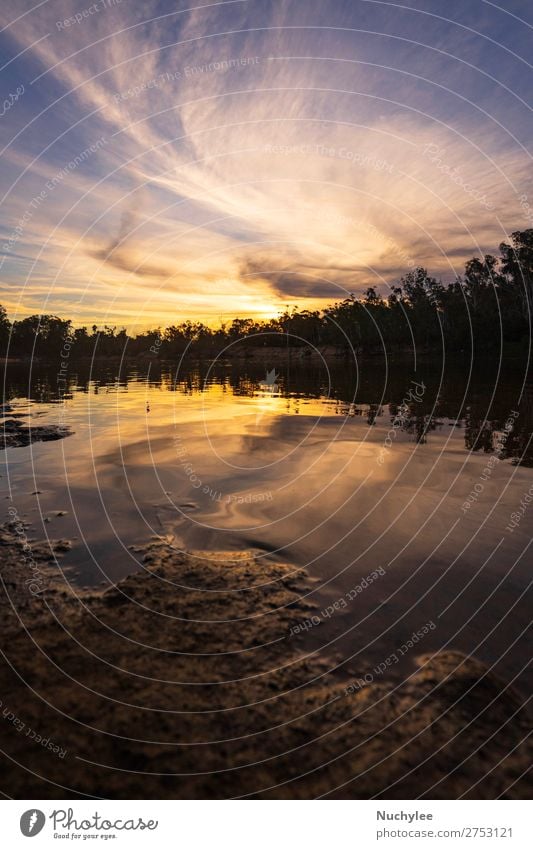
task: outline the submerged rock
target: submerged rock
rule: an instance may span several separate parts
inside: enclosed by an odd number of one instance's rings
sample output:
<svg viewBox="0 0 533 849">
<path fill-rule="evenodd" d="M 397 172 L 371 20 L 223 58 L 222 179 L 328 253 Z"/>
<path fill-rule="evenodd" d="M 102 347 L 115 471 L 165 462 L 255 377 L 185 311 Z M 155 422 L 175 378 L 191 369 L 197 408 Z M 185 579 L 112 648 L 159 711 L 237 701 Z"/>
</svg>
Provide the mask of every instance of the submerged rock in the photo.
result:
<svg viewBox="0 0 533 849">
<path fill-rule="evenodd" d="M 73 431 L 68 427 L 54 424 L 32 427 L 26 426 L 16 419 L 11 419 L 7 420 L 0 425 L 0 449 L 15 447 L 21 447 L 29 445 L 35 442 L 40 442 L 57 440 L 72 435 Z"/>
</svg>

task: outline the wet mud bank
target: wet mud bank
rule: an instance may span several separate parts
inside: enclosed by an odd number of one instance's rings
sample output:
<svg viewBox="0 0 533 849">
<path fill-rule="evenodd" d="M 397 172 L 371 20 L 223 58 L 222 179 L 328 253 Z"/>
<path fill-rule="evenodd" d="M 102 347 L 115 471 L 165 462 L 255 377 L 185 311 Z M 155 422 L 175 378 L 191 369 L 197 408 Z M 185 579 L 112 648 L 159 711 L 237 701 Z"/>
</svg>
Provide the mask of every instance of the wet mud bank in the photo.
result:
<svg viewBox="0 0 533 849">
<path fill-rule="evenodd" d="M 13 798 L 103 797 L 108 798 L 311 798 L 326 795 L 330 798 L 523 798 L 532 793 L 527 774 L 533 752 L 526 740 L 532 720 L 518 693 L 498 680 L 477 660 L 452 651 L 416 656 L 410 673 L 394 685 L 384 679 L 362 687 L 332 672 L 336 658 L 308 650 L 305 635 L 295 633 L 295 625 L 311 615 L 314 608 L 302 597 L 310 586 L 306 572 L 239 553 L 185 554 L 174 549 L 171 540 L 152 539 L 139 551 L 144 568 L 102 592 L 73 589 L 60 558 L 68 541 L 32 542 L 21 525 L 10 524 L 0 534 L 1 578 L 0 623 L 4 660 L 1 667 L 0 743 Z"/>
</svg>

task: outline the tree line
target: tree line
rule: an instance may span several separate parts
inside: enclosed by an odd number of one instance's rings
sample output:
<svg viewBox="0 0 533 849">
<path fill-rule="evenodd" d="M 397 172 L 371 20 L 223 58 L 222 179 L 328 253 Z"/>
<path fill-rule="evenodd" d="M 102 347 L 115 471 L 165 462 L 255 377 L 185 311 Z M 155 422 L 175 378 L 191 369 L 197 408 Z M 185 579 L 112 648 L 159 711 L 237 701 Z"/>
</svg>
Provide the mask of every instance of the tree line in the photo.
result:
<svg viewBox="0 0 533 849">
<path fill-rule="evenodd" d="M 124 328 L 94 326 L 74 328 L 71 321 L 52 315 L 34 315 L 11 323 L 4 308 L 0 306 L 0 345 L 4 356 L 53 359 L 60 358 L 67 342 L 69 355 L 80 357 L 130 357 L 157 356 L 163 359 L 173 359 L 189 354 L 198 358 L 232 354 L 260 347 L 284 346 L 306 350 L 332 348 L 340 355 L 354 350 L 359 353 L 398 352 L 414 349 L 437 353 L 464 353 L 495 352 L 529 345 L 531 334 L 531 306 L 533 302 L 533 228 L 513 233 L 509 243 L 501 243 L 499 257 L 488 255 L 467 261 L 463 274 L 449 284 L 442 283 L 420 266 L 404 275 L 385 298 L 370 286 L 361 299 L 351 295 L 321 310 L 288 310 L 269 321 L 238 317 L 214 330 L 202 322 L 186 321 L 130 336 Z"/>
</svg>

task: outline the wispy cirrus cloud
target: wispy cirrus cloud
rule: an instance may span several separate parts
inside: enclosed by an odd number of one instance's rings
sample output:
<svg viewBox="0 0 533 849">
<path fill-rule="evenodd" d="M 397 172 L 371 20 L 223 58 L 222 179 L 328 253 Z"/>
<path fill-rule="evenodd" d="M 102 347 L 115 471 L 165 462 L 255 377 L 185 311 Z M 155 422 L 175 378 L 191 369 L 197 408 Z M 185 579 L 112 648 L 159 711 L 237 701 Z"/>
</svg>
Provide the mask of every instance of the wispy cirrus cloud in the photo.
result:
<svg viewBox="0 0 533 849">
<path fill-rule="evenodd" d="M 317 2 L 236 2 L 177 9 L 165 2 L 131 3 L 123 0 L 83 15 L 84 3 L 58 2 L 35 7 L 1 34 L 12 55 L 26 51 L 8 67 L 11 84 L 23 79 L 27 91 L 0 126 L 6 150 L 1 180 L 6 240 L 30 209 L 20 234 L 3 260 L 5 303 L 24 312 L 49 309 L 143 324 L 174 309 L 182 316 L 217 320 L 219 316 L 275 313 L 286 300 L 314 306 L 373 284 L 384 290 L 414 263 L 421 263 L 450 279 L 472 253 L 491 250 L 522 222 L 518 196 L 531 191 L 530 162 L 525 146 L 532 127 L 522 100 L 527 69 L 520 57 L 521 29 L 517 21 L 516 58 L 506 44 L 498 45 L 487 8 L 481 24 L 451 3 L 450 22 L 428 14 L 360 2 L 340 2 L 327 10 Z M 56 172 L 99 137 L 106 142 L 48 192 L 45 187 Z M 1 7 L 5 24 L 20 15 L 20 4 L 10 0 Z M 35 209 L 31 204 L 44 190 L 45 196 Z"/>
</svg>

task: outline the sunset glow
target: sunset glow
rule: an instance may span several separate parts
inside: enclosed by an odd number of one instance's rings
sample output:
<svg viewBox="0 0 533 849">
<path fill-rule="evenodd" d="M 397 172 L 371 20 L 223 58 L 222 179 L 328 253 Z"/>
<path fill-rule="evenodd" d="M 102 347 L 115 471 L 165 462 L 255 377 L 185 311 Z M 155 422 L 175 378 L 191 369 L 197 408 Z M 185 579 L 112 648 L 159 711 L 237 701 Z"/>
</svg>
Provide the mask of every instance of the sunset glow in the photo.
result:
<svg viewBox="0 0 533 849">
<path fill-rule="evenodd" d="M 524 57 L 528 27 L 493 9 L 477 15 L 469 4 L 451 2 L 444 20 L 435 3 L 335 2 L 326 8 L 319 2 L 228 2 L 171 10 L 163 2 L 101 2 L 82 10 L 68 2 L 43 3 L 26 16 L 16 0 L 2 3 L 5 98 L 10 96 L 9 123 L 2 119 L 2 300 L 13 317 L 41 311 L 71 316 L 75 322 L 117 322 L 133 328 L 165 323 L 172 316 L 201 319 L 213 325 L 233 315 L 267 317 L 277 314 L 287 302 L 314 308 L 373 285 L 383 292 L 416 262 L 450 281 L 471 255 L 494 250 L 514 230 L 528 225 L 524 197 L 531 183 L 530 158 L 523 141 L 532 121 L 521 100 L 531 88 L 531 70 Z"/>
</svg>

